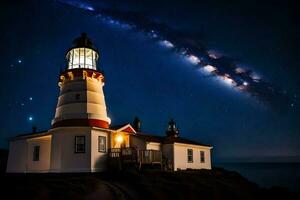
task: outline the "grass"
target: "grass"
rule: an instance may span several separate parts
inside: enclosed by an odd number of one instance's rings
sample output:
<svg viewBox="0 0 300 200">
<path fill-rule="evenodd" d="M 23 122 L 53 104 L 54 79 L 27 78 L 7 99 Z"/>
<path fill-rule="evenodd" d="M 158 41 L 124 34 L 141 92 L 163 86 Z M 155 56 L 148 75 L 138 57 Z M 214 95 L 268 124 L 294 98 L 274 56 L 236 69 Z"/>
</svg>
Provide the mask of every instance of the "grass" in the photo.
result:
<svg viewBox="0 0 300 200">
<path fill-rule="evenodd" d="M 235 172 L 228 171 L 218 168 L 211 170 L 191 170 L 174 172 L 155 170 L 144 170 L 140 172 L 134 170 L 119 172 L 115 172 L 75 174 L 1 174 L 1 195 L 8 195 L 12 199 L 41 199 L 45 200 L 50 199 L 158 199 L 228 199 L 232 200 L 237 199 L 276 199 L 280 198 L 287 199 L 293 199 L 296 194 L 282 188 L 263 189 L 258 187 L 255 183 L 250 182 Z"/>
</svg>

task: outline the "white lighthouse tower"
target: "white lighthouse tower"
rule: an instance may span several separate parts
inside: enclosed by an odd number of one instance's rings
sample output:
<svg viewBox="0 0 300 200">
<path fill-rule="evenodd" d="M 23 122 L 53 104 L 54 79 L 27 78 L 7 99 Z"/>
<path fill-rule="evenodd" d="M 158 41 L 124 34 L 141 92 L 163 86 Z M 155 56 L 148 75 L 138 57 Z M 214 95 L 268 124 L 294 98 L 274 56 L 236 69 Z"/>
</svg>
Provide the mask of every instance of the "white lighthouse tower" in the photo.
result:
<svg viewBox="0 0 300 200">
<path fill-rule="evenodd" d="M 103 92 L 104 80 L 103 74 L 99 71 L 97 71 L 97 61 L 99 57 L 99 54 L 91 41 L 84 32 L 80 37 L 74 40 L 73 47 L 68 50 L 66 55 L 67 63 L 67 69 L 61 73 L 59 80 L 60 94 L 59 96 L 54 119 L 52 121 L 52 127 L 76 126 L 81 125 L 86 126 L 86 125 L 104 128 L 108 128 L 111 121 L 107 116 L 107 112 L 104 94 Z"/>
<path fill-rule="evenodd" d="M 66 70 L 60 73 L 59 82 L 60 92 L 56 108 L 55 115 L 52 121 L 52 127 L 49 131 L 51 134 L 51 155 L 50 172 L 89 172 L 103 170 L 105 167 L 107 148 L 111 146 L 109 141 L 110 137 L 110 133 L 109 126 L 111 122 L 110 118 L 107 116 L 107 112 L 104 93 L 103 94 L 104 78 L 103 73 L 97 69 L 97 61 L 100 55 L 92 42 L 85 33 L 73 41 L 73 46 L 66 52 L 67 65 Z"/>
</svg>

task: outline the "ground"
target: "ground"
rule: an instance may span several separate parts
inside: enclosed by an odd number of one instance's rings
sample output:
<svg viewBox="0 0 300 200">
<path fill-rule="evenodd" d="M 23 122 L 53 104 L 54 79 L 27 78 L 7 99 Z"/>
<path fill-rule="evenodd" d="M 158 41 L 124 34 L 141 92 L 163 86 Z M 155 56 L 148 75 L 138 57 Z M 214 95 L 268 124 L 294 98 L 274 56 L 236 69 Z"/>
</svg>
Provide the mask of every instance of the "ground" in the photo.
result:
<svg viewBox="0 0 300 200">
<path fill-rule="evenodd" d="M 235 172 L 229 172 L 222 169 L 215 169 L 211 171 L 207 170 L 197 170 L 173 172 L 162 172 L 158 170 L 145 170 L 141 172 L 134 171 L 118 172 L 111 172 L 91 174 L 1 174 L 2 195 L 9 195 L 13 199 L 41 199 L 45 200 L 50 199 L 151 199 L 241 199 L 245 200 L 250 199 L 278 199 L 282 197 L 284 199 L 292 199 L 297 194 L 289 193 L 285 188 L 262 189 L 255 184 L 248 181 Z"/>
<path fill-rule="evenodd" d="M 133 169 L 119 172 L 115 171 L 109 171 L 104 173 L 58 174 L 7 174 L 2 171 L 0 175 L 1 189 L 1 197 L 8 195 L 9 199 L 41 199 L 45 200 L 50 199 L 95 199 L 110 200 L 119 199 L 123 200 L 138 199 L 153 199 L 157 200 L 164 199 L 213 199 L 218 200 L 222 199 L 231 200 L 240 199 L 244 200 L 261 199 L 298 199 L 299 193 L 292 193 L 284 188 L 279 188 L 263 189 L 259 187 L 254 183 L 248 181 L 236 172 L 227 171 L 220 168 L 215 168 L 212 170 L 190 170 L 173 172 L 167 171 L 161 171 L 157 169 L 144 169 L 140 171 Z"/>
</svg>

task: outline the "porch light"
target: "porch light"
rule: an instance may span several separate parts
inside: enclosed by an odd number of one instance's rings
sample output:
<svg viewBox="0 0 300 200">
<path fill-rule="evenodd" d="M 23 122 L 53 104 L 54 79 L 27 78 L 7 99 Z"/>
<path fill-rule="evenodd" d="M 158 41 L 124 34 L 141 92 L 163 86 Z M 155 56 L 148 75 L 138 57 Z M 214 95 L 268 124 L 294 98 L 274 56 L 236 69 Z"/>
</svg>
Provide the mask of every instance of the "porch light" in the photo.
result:
<svg viewBox="0 0 300 200">
<path fill-rule="evenodd" d="M 115 140 L 117 143 L 121 143 L 125 140 L 124 139 L 123 135 L 119 134 L 118 134 L 115 139 Z"/>
</svg>

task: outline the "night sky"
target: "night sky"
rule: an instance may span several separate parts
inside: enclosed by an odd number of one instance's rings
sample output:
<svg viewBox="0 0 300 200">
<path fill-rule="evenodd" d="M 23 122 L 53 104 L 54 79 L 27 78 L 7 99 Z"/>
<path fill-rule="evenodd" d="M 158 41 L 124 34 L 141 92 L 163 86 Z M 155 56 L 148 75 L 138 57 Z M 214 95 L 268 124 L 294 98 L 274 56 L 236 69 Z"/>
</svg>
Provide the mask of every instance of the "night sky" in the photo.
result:
<svg viewBox="0 0 300 200">
<path fill-rule="evenodd" d="M 0 37 L 1 47 L 0 54 L 2 75 L 0 88 L 1 94 L 1 105 L 0 147 L 8 148 L 8 138 L 19 134 L 31 132 L 31 126 L 37 126 L 38 130 L 48 130 L 53 117 L 59 91 L 58 80 L 60 69 L 66 67 L 65 53 L 72 43 L 73 39 L 83 32 L 87 33 L 99 50 L 100 54 L 98 69 L 104 70 L 106 82 L 104 89 L 109 116 L 113 125 L 131 122 L 136 115 L 141 119 L 143 132 L 160 135 L 164 134 L 168 121 L 173 117 L 180 129 L 180 136 L 214 145 L 214 158 L 218 161 L 286 161 L 300 161 L 300 124 L 299 99 L 300 95 L 299 62 L 299 16 L 296 12 L 296 6 L 289 1 L 266 3 L 260 3 L 253 1 L 233 1 L 229 3 L 217 2 L 176 0 L 171 2 L 127 0 L 104 1 L 96 0 L 91 5 L 84 1 L 66 1 L 78 6 L 71 6 L 61 1 L 15 1 L 11 0 L 1 3 L 0 13 L 1 27 Z M 173 29 L 178 30 L 199 40 L 209 49 L 231 58 L 257 73 L 265 80 L 273 84 L 286 94 L 290 100 L 288 104 L 280 103 L 272 106 L 249 94 L 241 92 L 210 76 L 204 75 L 187 60 L 170 50 L 165 48 L 142 32 L 124 29 L 101 21 L 96 15 L 96 11 L 90 11 L 77 5 L 102 7 L 121 10 L 125 13 L 129 11 L 138 11 L 155 22 L 164 23 Z"/>
</svg>

